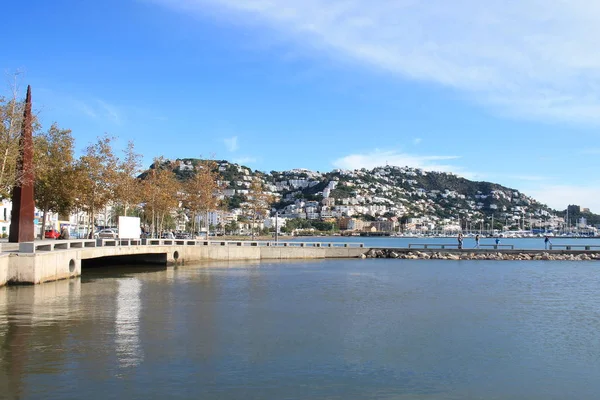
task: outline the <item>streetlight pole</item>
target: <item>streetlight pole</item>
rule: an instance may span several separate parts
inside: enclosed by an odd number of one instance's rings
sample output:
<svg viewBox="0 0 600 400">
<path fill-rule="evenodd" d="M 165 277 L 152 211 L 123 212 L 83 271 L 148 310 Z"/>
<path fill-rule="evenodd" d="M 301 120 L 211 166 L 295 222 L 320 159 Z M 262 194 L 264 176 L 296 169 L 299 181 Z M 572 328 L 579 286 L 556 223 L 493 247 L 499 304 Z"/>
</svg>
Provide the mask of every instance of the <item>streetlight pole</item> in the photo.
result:
<svg viewBox="0 0 600 400">
<path fill-rule="evenodd" d="M 278 242 L 278 212 L 276 212 L 275 215 L 275 241 Z"/>
</svg>

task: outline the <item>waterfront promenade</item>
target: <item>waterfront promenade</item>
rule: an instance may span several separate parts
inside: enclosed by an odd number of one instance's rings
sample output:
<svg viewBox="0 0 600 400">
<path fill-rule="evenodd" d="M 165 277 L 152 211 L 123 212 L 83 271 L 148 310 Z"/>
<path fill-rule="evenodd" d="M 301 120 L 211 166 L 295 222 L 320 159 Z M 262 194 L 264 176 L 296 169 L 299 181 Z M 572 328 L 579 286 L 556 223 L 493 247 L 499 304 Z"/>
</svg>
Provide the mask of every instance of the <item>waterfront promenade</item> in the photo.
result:
<svg viewBox="0 0 600 400">
<path fill-rule="evenodd" d="M 241 241 L 169 239 L 98 239 L 42 240 L 24 243 L 2 243 L 2 252 L 0 256 L 0 286 L 7 284 L 35 284 L 80 276 L 84 267 L 94 265 L 155 264 L 168 266 L 207 261 L 247 261 L 309 259 L 361 258 L 472 260 L 541 260 L 545 261 L 560 260 L 600 260 L 600 244 L 593 242 L 570 244 L 555 244 L 549 249 L 519 249 L 512 245 L 484 245 L 478 249 L 468 248 L 458 249 L 456 243 L 429 241 L 425 243 L 406 243 L 402 247 L 390 246 L 388 242 L 371 242 L 367 244 L 355 241 L 340 241 L 333 238 L 319 238 L 314 241 Z"/>
<path fill-rule="evenodd" d="M 176 239 L 80 239 L 78 240 L 47 240 L 14 244 L 3 244 L 2 252 L 0 256 L 0 285 L 11 284 L 35 284 L 80 276 L 82 269 L 87 263 L 100 262 L 116 264 L 139 263 L 169 265 L 181 265 L 192 262 L 217 261 L 312 259 L 345 258 L 357 258 L 367 250 L 361 243 L 288 242 L 182 240 Z"/>
</svg>

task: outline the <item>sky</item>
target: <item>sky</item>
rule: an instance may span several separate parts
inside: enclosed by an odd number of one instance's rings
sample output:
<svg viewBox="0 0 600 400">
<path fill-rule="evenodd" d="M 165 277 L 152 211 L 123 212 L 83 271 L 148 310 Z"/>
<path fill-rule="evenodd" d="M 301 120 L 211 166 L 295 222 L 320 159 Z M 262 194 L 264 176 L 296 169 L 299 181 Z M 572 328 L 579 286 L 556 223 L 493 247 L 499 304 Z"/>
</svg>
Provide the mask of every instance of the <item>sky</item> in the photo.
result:
<svg viewBox="0 0 600 400">
<path fill-rule="evenodd" d="M 180 158 L 197 157 L 224 159 L 263 171 L 303 168 L 320 171 L 394 165 L 449 172 L 472 179 L 499 183 L 519 190 L 555 208 L 564 210 L 568 204 L 578 204 L 600 214 L 599 142 L 600 114 L 600 3 L 586 1 L 422 0 L 34 0 L 4 4 L 3 31 L 13 33 L 0 50 L 0 67 L 5 75 L 0 94 L 9 95 L 9 84 L 16 71 L 22 95 L 30 83 L 35 106 L 45 127 L 54 122 L 73 131 L 79 151 L 105 133 L 116 138 L 115 147 L 123 150 L 130 139 L 148 166 L 154 157 Z"/>
</svg>

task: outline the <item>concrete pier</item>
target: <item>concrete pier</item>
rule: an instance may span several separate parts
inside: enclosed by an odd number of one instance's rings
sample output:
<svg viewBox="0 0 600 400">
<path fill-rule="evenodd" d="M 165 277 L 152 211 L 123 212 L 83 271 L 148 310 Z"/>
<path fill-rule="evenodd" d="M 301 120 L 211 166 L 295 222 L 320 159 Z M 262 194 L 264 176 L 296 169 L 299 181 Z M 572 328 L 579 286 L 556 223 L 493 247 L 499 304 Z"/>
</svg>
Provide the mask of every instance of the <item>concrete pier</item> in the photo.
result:
<svg viewBox="0 0 600 400">
<path fill-rule="evenodd" d="M 129 262 L 159 261 L 167 265 L 182 265 L 188 263 L 208 261 L 312 259 L 341 258 L 357 258 L 366 251 L 362 244 L 350 243 L 273 242 L 246 242 L 149 239 L 126 240 L 120 239 L 97 239 L 95 240 L 73 240 L 61 241 L 47 240 L 39 242 L 20 243 L 18 249 L 5 246 L 4 250 L 14 250 L 0 254 L 0 286 L 7 284 L 35 284 L 80 276 L 82 268 L 87 260 L 100 260 L 108 257 L 114 262 L 115 258 L 122 257 Z"/>
</svg>

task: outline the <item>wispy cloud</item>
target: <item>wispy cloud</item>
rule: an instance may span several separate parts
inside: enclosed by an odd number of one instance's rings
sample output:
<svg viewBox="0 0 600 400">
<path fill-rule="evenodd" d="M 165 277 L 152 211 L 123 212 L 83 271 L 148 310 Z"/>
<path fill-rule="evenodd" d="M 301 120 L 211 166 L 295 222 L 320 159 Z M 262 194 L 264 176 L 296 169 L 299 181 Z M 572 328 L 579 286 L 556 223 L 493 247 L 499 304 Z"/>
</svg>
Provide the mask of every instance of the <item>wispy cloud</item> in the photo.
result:
<svg viewBox="0 0 600 400">
<path fill-rule="evenodd" d="M 548 176 L 528 174 L 505 174 L 492 172 L 486 173 L 486 179 L 492 180 L 494 182 L 514 181 L 529 182 L 546 182 L 550 181 L 550 177 Z"/>
<path fill-rule="evenodd" d="M 414 138 L 412 142 L 414 145 L 418 145 L 422 142 L 422 138 Z"/>
<path fill-rule="evenodd" d="M 600 148 L 596 147 L 591 147 L 593 148 L 589 148 L 583 149 L 580 153 L 580 154 L 587 155 L 600 155 Z"/>
<path fill-rule="evenodd" d="M 532 182 L 539 182 L 548 180 L 548 177 L 544 176 L 534 175 L 513 175 L 508 177 L 516 180 Z"/>
<path fill-rule="evenodd" d="M 109 121 L 120 126 L 122 122 L 121 113 L 117 107 L 101 99 L 89 99 L 85 100 L 76 98 L 69 96 L 68 101 L 72 104 L 74 109 L 80 112 L 87 117 L 97 120 Z"/>
<path fill-rule="evenodd" d="M 212 0 L 151 0 L 191 12 L 203 13 L 216 10 L 238 18 L 240 23 L 255 22 L 266 24 L 306 49 L 316 49 L 319 54 L 333 56 L 339 60 L 351 60 L 409 79 L 430 82 L 460 91 L 475 101 L 500 113 L 535 119 L 590 123 L 600 123 L 600 54 L 597 50 L 597 38 L 600 34 L 600 3 L 583 0 L 560 1 L 526 0 L 510 2 L 498 0 L 432 0 L 426 1 L 404 0 Z"/>
<path fill-rule="evenodd" d="M 96 99 L 96 101 L 102 111 L 102 114 L 106 117 L 110 119 L 115 123 L 119 125 L 121 124 L 121 118 L 120 113 L 117 108 L 113 105 L 108 103 L 104 100 Z"/>
<path fill-rule="evenodd" d="M 350 170 L 364 168 L 370 169 L 381 166 L 390 165 L 402 167 L 406 166 L 430 171 L 451 172 L 465 177 L 474 178 L 478 175 L 465 170 L 461 166 L 444 162 L 446 161 L 457 160 L 461 156 L 429 155 L 419 155 L 376 149 L 366 153 L 351 154 L 334 160 L 332 164 L 337 168 Z"/>
<path fill-rule="evenodd" d="M 223 141 L 228 150 L 228 151 L 233 152 L 237 151 L 239 148 L 238 141 L 238 137 L 236 136 L 232 136 L 234 137 L 222 139 L 224 140 Z"/>
<path fill-rule="evenodd" d="M 233 162 L 242 165 L 251 164 L 257 162 L 257 159 L 252 157 L 239 157 L 241 158 L 234 159 Z"/>
<path fill-rule="evenodd" d="M 557 210 L 565 210 L 569 204 L 576 204 L 581 206 L 590 208 L 592 212 L 600 213 L 600 182 L 593 182 L 584 186 L 572 185 L 542 185 L 536 188 L 533 188 L 526 191 L 527 194 Z"/>
<path fill-rule="evenodd" d="M 91 118 L 97 118 L 98 116 L 95 110 L 84 102 L 78 100 L 74 100 L 74 103 L 77 109 L 81 111 L 82 113 Z"/>
</svg>

